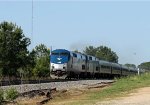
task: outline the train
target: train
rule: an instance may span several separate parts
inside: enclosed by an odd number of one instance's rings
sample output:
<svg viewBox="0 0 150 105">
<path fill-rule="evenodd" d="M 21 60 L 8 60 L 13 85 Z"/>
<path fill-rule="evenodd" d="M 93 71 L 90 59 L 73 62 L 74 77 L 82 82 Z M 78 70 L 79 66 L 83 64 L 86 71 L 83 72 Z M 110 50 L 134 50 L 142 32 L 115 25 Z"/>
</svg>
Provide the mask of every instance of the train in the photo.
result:
<svg viewBox="0 0 150 105">
<path fill-rule="evenodd" d="M 101 60 L 93 56 L 80 53 L 71 51 L 64 49 L 56 49 L 52 51 L 51 50 L 50 59 L 50 75 L 52 79 L 59 79 L 76 78 L 101 78 L 106 77 L 110 78 L 117 77 L 125 76 L 134 75 L 138 73 L 138 69 L 137 68 L 129 67 L 126 66 L 121 64 L 110 62 L 103 60 Z"/>
</svg>

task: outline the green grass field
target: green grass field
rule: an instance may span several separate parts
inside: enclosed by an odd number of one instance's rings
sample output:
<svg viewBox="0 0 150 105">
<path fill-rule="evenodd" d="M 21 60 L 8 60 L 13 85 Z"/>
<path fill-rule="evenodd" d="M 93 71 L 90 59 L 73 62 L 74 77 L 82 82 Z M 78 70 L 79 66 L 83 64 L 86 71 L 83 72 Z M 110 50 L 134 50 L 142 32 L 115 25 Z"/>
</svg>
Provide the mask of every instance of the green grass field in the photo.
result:
<svg viewBox="0 0 150 105">
<path fill-rule="evenodd" d="M 111 99 L 121 96 L 127 95 L 129 93 L 134 91 L 135 89 L 145 87 L 149 87 L 150 85 L 150 73 L 144 73 L 146 74 L 131 76 L 132 77 L 127 77 L 119 79 L 116 79 L 116 82 L 112 84 L 113 85 L 109 87 L 101 90 L 99 91 L 88 93 L 87 92 L 88 96 L 86 100 L 80 100 L 77 102 L 69 104 L 71 105 L 86 105 L 94 103 L 97 101 L 101 101 L 107 99 Z"/>
</svg>

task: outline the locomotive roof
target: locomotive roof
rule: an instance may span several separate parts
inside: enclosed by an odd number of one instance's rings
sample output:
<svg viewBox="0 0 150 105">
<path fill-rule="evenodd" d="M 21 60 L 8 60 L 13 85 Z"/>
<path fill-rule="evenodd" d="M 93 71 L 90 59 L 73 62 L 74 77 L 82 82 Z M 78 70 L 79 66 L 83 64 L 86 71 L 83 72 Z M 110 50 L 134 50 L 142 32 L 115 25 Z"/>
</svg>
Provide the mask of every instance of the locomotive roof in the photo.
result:
<svg viewBox="0 0 150 105">
<path fill-rule="evenodd" d="M 110 67 L 110 62 L 103 60 L 99 60 L 99 64 L 105 65 L 109 65 Z"/>
<path fill-rule="evenodd" d="M 117 63 L 112 63 L 110 64 L 114 67 L 121 67 L 121 65 Z"/>
<path fill-rule="evenodd" d="M 57 53 L 58 52 L 68 52 L 69 54 L 70 51 L 63 49 L 56 49 L 51 52 L 53 52 Z"/>
<path fill-rule="evenodd" d="M 121 68 L 128 69 L 128 67 L 124 65 L 120 65 L 123 67 Z"/>
</svg>

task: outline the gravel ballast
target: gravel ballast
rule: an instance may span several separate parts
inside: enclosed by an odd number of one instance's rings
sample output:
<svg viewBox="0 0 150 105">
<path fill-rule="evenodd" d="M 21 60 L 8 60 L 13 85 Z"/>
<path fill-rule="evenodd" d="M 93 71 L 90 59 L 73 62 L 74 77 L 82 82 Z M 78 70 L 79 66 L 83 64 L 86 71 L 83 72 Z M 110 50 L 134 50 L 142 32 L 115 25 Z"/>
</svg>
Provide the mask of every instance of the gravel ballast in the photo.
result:
<svg viewBox="0 0 150 105">
<path fill-rule="evenodd" d="M 73 81 L 57 82 L 44 83 L 36 84 L 27 84 L 17 85 L 5 86 L 1 86 L 2 89 L 6 90 L 10 88 L 14 88 L 20 93 L 26 92 L 34 90 L 47 89 L 56 88 L 58 90 L 66 89 L 69 90 L 67 89 L 80 88 L 84 88 L 90 85 L 100 84 L 102 83 L 106 83 L 113 82 L 113 80 L 76 80 L 78 81 Z"/>
</svg>

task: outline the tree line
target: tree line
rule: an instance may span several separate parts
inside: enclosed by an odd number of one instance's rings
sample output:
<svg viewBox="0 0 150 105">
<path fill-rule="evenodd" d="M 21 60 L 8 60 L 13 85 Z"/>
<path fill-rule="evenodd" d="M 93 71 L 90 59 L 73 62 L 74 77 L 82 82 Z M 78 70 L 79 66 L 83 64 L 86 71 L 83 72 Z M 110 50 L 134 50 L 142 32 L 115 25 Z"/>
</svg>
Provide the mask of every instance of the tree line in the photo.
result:
<svg viewBox="0 0 150 105">
<path fill-rule="evenodd" d="M 15 24 L 4 21 L 0 25 L 0 76 L 3 77 L 19 77 L 21 76 L 30 78 L 31 77 L 45 77 L 49 76 L 49 62 L 50 60 L 49 56 L 50 50 L 43 44 L 38 45 L 31 51 L 30 52 L 27 48 L 31 43 L 30 39 L 26 37 L 25 36 L 22 29 L 18 26 Z"/>
<path fill-rule="evenodd" d="M 0 77 L 20 77 L 20 76 L 29 78 L 34 77 L 49 77 L 50 73 L 49 65 L 50 63 L 50 56 L 49 58 L 50 50 L 44 44 L 40 44 L 38 45 L 30 51 L 29 51 L 27 47 L 31 44 L 31 40 L 24 35 L 23 31 L 20 27 L 13 23 L 4 21 L 0 23 Z M 102 60 L 118 63 L 118 58 L 119 58 L 116 53 L 106 46 L 101 46 L 97 47 L 91 46 L 89 46 L 85 48 L 85 49 L 82 53 L 94 56 Z M 149 69 L 150 63 L 142 64 L 138 66 L 141 68 L 146 66 L 147 68 L 145 69 Z M 133 64 L 125 64 L 128 66 L 136 66 Z"/>
</svg>

